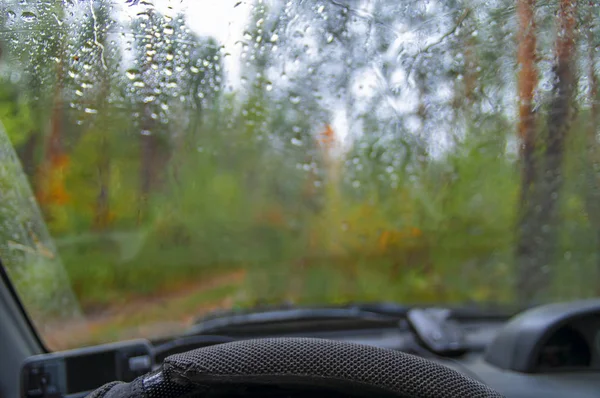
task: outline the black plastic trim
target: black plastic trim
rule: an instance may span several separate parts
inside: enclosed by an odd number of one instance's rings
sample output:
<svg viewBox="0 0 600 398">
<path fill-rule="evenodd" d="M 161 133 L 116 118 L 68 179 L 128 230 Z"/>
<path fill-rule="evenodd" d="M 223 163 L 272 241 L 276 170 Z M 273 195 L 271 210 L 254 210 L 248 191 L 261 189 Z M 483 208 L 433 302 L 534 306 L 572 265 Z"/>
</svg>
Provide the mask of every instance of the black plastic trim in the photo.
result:
<svg viewBox="0 0 600 398">
<path fill-rule="evenodd" d="M 36 342 L 39 346 L 43 353 L 48 353 L 50 352 L 41 338 L 33 322 L 20 299 L 18 293 L 15 288 L 11 281 L 9 276 L 0 258 L 0 277 L 4 285 L 8 291 L 14 302 L 16 306 L 21 314 L 26 325 L 30 330 L 32 335 Z"/>
</svg>

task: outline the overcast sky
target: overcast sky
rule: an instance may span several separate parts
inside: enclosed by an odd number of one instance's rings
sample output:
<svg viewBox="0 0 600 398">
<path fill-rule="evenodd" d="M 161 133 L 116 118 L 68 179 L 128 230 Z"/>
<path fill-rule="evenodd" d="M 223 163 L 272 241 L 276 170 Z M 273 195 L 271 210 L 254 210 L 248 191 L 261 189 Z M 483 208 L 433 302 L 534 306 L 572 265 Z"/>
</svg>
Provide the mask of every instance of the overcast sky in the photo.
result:
<svg viewBox="0 0 600 398">
<path fill-rule="evenodd" d="M 223 58 L 227 80 L 236 87 L 240 79 L 240 62 L 241 46 L 234 44 L 241 39 L 255 0 L 154 0 L 153 3 L 156 9 L 164 15 L 174 16 L 180 13 L 185 14 L 187 25 L 196 33 L 201 36 L 212 36 L 221 44 L 225 46 L 225 53 L 232 54 Z M 142 1 L 137 5 L 125 8 L 125 11 L 131 18 L 149 6 Z"/>
</svg>

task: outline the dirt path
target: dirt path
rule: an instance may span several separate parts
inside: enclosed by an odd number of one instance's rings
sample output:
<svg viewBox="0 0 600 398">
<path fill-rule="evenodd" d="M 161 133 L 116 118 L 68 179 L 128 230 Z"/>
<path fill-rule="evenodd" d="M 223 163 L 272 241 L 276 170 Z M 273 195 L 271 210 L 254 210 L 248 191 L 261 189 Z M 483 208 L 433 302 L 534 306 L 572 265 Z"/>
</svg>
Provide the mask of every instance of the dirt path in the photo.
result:
<svg viewBox="0 0 600 398">
<path fill-rule="evenodd" d="M 49 349 L 58 350 L 135 338 L 156 338 L 165 337 L 180 333 L 188 327 L 200 316 L 216 309 L 232 307 L 236 293 L 242 285 L 246 275 L 244 269 L 196 281 L 192 281 L 174 291 L 132 299 L 123 304 L 113 306 L 80 318 L 45 326 L 41 334 Z"/>
</svg>

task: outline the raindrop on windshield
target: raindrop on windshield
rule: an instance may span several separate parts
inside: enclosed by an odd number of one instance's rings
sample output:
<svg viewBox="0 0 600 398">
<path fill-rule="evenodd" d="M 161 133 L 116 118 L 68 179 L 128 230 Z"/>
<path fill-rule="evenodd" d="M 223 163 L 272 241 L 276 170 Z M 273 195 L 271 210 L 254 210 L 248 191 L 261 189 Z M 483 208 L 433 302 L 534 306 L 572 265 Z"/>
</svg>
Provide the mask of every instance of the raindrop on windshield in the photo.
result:
<svg viewBox="0 0 600 398">
<path fill-rule="evenodd" d="M 292 144 L 296 146 L 302 146 L 303 144 L 301 140 L 296 138 L 292 138 L 291 141 Z"/>
<path fill-rule="evenodd" d="M 21 19 L 26 22 L 34 22 L 37 20 L 37 16 L 35 13 L 28 11 L 24 11 L 21 15 Z"/>
<path fill-rule="evenodd" d="M 137 70 L 133 69 L 130 69 L 126 71 L 126 77 L 131 80 L 133 80 L 137 77 L 139 73 Z"/>
</svg>

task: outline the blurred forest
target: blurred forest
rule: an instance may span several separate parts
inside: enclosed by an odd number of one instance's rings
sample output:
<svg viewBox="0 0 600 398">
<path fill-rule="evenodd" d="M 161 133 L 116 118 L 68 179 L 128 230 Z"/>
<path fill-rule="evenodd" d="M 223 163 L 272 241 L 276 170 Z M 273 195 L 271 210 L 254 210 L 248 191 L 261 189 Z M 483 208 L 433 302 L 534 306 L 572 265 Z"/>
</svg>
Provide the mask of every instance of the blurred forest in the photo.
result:
<svg viewBox="0 0 600 398">
<path fill-rule="evenodd" d="M 598 59 L 600 44 L 599 2 L 567 0 L 431 0 L 426 2 L 334 0 L 296 2 L 255 0 L 243 33 L 235 44 L 240 59 L 214 37 L 199 36 L 189 26 L 194 16 L 155 1 L 47 1 L 1 4 L 0 119 L 20 162 L 13 162 L 9 141 L 1 139 L 0 255 L 30 311 L 40 318 L 62 310 L 72 298 L 63 292 L 60 301 L 52 290 L 70 283 L 78 306 L 85 314 L 138 297 L 165 295 L 201 280 L 242 270 L 244 277 L 209 298 L 230 297 L 229 305 L 248 305 L 262 302 L 337 303 L 355 301 L 530 303 L 593 296 L 600 294 L 600 150 L 598 136 Z M 28 195 L 34 195 L 52 239 L 37 221 L 38 214 Z M 238 62 L 241 76 L 232 79 L 228 66 Z M 20 166 L 27 177 L 32 194 L 22 179 Z"/>
</svg>

